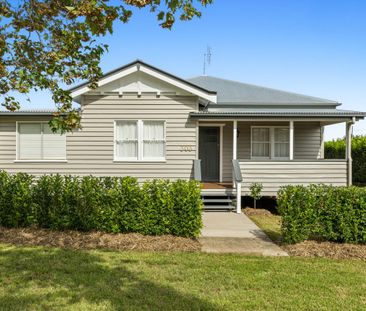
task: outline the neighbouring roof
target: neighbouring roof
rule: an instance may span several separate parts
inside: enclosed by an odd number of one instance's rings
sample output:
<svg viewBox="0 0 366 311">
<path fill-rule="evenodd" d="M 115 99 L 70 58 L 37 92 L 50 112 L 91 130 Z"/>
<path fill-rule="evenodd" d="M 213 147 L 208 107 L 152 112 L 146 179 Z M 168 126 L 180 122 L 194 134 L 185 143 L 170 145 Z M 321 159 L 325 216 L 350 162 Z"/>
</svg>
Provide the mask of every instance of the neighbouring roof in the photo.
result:
<svg viewBox="0 0 366 311">
<path fill-rule="evenodd" d="M 188 79 L 188 81 L 209 90 L 213 90 L 217 92 L 217 104 L 234 105 L 242 104 L 249 105 L 287 105 L 300 106 L 315 105 L 338 106 L 340 103 L 330 100 L 293 93 L 273 89 L 225 79 L 209 76 L 199 76 L 194 78 Z"/>
</svg>

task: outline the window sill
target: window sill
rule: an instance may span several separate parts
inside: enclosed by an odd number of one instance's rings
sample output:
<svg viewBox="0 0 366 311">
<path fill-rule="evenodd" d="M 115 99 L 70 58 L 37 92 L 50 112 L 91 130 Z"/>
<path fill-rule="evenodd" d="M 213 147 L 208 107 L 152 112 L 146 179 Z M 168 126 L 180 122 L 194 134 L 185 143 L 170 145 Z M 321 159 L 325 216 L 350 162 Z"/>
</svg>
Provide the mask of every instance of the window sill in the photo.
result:
<svg viewBox="0 0 366 311">
<path fill-rule="evenodd" d="M 114 159 L 113 162 L 116 163 L 165 163 L 167 162 L 166 158 L 165 160 L 124 160 Z"/>
<path fill-rule="evenodd" d="M 14 163 L 66 163 L 69 161 L 65 160 L 14 160 Z"/>
</svg>

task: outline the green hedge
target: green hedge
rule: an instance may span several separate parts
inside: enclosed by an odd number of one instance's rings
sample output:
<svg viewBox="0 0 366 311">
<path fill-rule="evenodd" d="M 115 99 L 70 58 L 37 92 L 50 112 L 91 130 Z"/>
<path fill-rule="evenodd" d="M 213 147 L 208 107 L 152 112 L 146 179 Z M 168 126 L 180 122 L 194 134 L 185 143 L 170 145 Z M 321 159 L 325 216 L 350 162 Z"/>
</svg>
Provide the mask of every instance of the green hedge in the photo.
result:
<svg viewBox="0 0 366 311">
<path fill-rule="evenodd" d="M 171 234 L 176 236 L 193 237 L 198 236 L 202 225 L 201 215 L 202 205 L 199 186 L 196 182 L 179 180 L 174 182 L 163 180 L 154 180 L 145 182 L 141 187 L 135 178 L 127 177 L 122 178 L 112 177 L 99 178 L 90 176 L 84 177 L 79 177 L 56 175 L 45 175 L 38 178 L 22 173 L 12 175 L 0 170 L 0 225 L 8 227 L 25 227 L 34 225 L 39 227 L 60 230 L 72 229 L 85 231 L 94 230 L 117 233 L 134 232 L 153 235 Z"/>
<path fill-rule="evenodd" d="M 283 219 L 282 228 L 283 240 L 287 243 L 295 243 L 310 239 L 318 239 L 337 242 L 360 243 L 366 243 L 366 188 L 356 187 L 338 187 L 322 185 L 311 185 L 309 186 L 288 186 L 282 187 L 278 193 L 278 210 Z"/>
<path fill-rule="evenodd" d="M 358 183 L 366 184 L 366 136 L 354 136 L 352 139 L 352 146 L 353 170 L 353 182 Z M 325 142 L 325 158 L 330 159 L 340 159 L 345 158 L 345 139 L 338 139 L 331 141 Z"/>
</svg>

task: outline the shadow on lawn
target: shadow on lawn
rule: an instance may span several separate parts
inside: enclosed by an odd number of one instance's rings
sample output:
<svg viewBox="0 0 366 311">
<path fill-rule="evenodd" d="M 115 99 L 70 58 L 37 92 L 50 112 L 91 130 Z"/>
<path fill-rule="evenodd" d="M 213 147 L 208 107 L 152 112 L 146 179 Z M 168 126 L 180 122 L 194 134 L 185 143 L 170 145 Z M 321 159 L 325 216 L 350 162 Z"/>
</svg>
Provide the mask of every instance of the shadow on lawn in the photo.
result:
<svg viewBox="0 0 366 311">
<path fill-rule="evenodd" d="M 52 309 L 81 309 L 89 310 L 93 309 L 120 310 L 223 310 L 208 302 L 193 296 L 182 293 L 166 285 L 160 285 L 149 279 L 149 275 L 144 273 L 138 267 L 141 263 L 146 264 L 150 260 L 149 264 L 158 265 L 172 264 L 165 260 L 157 261 L 149 259 L 129 258 L 122 253 L 120 257 L 115 253 L 104 253 L 100 255 L 82 251 L 72 251 L 56 249 L 32 248 L 25 249 L 10 247 L 0 252 L 0 286 L 1 290 L 0 301 L 1 310 Z M 177 264 L 177 269 L 182 268 Z M 112 258 L 111 261 L 105 258 Z"/>
</svg>

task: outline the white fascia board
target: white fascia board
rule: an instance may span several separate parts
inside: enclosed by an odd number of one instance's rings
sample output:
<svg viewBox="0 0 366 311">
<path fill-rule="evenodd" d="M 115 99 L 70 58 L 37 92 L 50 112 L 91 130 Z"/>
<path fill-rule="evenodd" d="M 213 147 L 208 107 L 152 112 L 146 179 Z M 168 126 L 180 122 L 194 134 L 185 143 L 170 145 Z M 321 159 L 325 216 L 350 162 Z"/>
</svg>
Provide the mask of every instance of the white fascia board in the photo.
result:
<svg viewBox="0 0 366 311">
<path fill-rule="evenodd" d="M 142 65 L 140 65 L 140 71 L 163 81 L 170 84 L 175 86 L 190 93 L 214 103 L 218 102 L 217 101 L 217 95 L 215 94 L 209 94 L 205 92 L 188 85 L 182 82 L 165 75 L 161 73 L 146 67 Z"/>
</svg>

